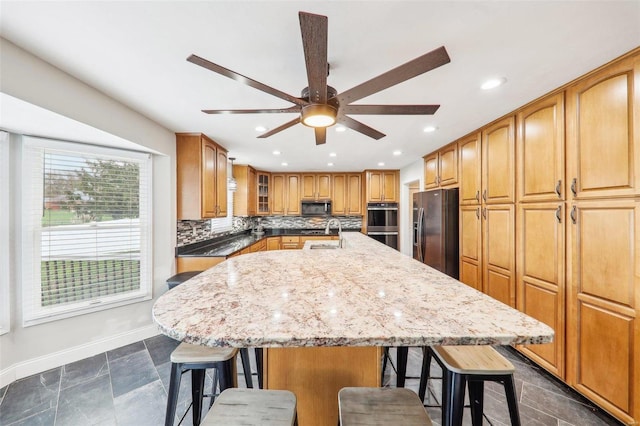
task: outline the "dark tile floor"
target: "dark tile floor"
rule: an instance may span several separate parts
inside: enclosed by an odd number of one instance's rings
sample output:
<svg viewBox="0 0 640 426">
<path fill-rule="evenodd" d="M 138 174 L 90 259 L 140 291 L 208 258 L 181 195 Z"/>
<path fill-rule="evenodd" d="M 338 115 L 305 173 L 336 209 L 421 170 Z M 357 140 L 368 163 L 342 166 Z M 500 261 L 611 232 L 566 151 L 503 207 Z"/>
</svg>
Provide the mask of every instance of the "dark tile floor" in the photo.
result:
<svg viewBox="0 0 640 426">
<path fill-rule="evenodd" d="M 19 380 L 0 390 L 0 425 L 68 426 L 109 425 L 154 426 L 163 425 L 170 369 L 169 355 L 178 343 L 161 335 Z M 516 366 L 516 384 L 523 425 L 587 426 L 589 425 L 621 425 L 558 381 L 552 378 L 511 349 L 500 349 Z M 488 383 L 485 392 L 485 424 L 508 425 L 508 414 L 501 385 Z M 185 374 L 182 379 L 176 425 L 190 404 L 190 374 Z M 409 355 L 408 376 L 419 376 L 421 362 L 421 350 L 411 348 Z M 434 379 L 430 384 L 430 394 L 425 403 L 434 406 L 440 398 L 440 382 Z M 392 368 L 388 368 L 383 382 L 388 386 L 394 386 L 396 378 Z M 435 424 L 440 424 L 440 409 L 427 408 Z M 419 379 L 408 378 L 406 386 L 417 391 Z M 186 426 L 192 425 L 190 411 L 181 423 Z M 238 386 L 245 387 L 244 378 L 239 367 Z M 471 425 L 469 413 L 465 410 L 464 425 Z M 432 367 L 432 375 L 440 375 L 435 361 Z M 211 389 L 211 377 L 207 376 L 206 388 Z M 209 408 L 206 403 L 203 411 Z"/>
</svg>

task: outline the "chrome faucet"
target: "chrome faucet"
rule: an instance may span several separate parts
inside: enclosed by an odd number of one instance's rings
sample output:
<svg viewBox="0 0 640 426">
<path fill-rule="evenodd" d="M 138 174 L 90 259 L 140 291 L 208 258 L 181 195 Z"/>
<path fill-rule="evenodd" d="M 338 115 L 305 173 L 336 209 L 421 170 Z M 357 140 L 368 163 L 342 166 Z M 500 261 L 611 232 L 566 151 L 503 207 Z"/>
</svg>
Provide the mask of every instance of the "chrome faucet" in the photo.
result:
<svg viewBox="0 0 640 426">
<path fill-rule="evenodd" d="M 337 222 L 338 226 L 338 230 L 339 242 L 338 247 L 343 248 L 343 243 L 342 228 L 340 220 L 336 218 L 330 218 L 327 222 L 327 224 L 325 230 L 325 234 L 328 235 L 330 231 L 330 226 L 333 221 Z"/>
</svg>

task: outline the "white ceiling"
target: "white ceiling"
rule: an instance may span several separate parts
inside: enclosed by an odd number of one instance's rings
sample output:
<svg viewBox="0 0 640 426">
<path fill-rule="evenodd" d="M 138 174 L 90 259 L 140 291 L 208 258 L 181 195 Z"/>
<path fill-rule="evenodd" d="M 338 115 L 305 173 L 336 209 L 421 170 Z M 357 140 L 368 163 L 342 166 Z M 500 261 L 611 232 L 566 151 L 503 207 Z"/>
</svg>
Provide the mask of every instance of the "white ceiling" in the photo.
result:
<svg viewBox="0 0 640 426">
<path fill-rule="evenodd" d="M 271 170 L 318 170 L 359 171 L 385 163 L 384 168 L 399 168 L 640 45 L 640 1 L 407 1 L 198 1 L 30 2 L 1 0 L 0 5 L 0 35 L 175 132 L 203 132 L 227 148 L 237 162 Z M 341 92 L 443 45 L 451 56 L 451 63 L 359 101 L 363 103 L 398 104 L 441 104 L 440 110 L 434 116 L 356 116 L 358 120 L 388 135 L 377 141 L 350 130 L 339 134 L 330 128 L 325 146 L 316 146 L 312 130 L 299 124 L 267 139 L 257 139 L 257 124 L 271 129 L 296 117 L 290 114 L 229 115 L 206 115 L 200 109 L 291 107 L 289 103 L 187 62 L 186 58 L 192 53 L 297 97 L 307 84 L 297 11 L 328 15 L 329 35 L 328 57 L 332 70 L 327 82 Z M 486 78 L 506 76 L 507 84 L 490 92 L 478 88 Z M 427 124 L 437 126 L 437 132 L 427 134 L 422 131 Z M 402 156 L 392 156 L 393 150 L 402 150 Z M 283 152 L 278 158 L 272 154 L 275 149 Z"/>
</svg>

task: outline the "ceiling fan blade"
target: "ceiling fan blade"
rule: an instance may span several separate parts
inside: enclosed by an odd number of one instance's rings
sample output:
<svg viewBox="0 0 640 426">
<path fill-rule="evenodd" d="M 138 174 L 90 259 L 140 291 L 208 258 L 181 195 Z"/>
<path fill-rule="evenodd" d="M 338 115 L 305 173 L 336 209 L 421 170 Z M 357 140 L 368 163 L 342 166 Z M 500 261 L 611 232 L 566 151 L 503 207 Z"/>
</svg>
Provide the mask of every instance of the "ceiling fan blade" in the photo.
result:
<svg viewBox="0 0 640 426">
<path fill-rule="evenodd" d="M 377 140 L 382 138 L 386 136 L 386 135 L 364 124 L 345 115 L 342 114 L 337 117 L 337 122 L 351 129 Z"/>
<path fill-rule="evenodd" d="M 298 98 L 266 85 L 250 78 L 209 61 L 196 55 L 191 54 L 186 60 L 190 62 L 229 78 L 257 89 L 297 105 L 303 106 L 309 103 L 303 99 Z"/>
<path fill-rule="evenodd" d="M 440 105 L 345 105 L 341 110 L 344 114 L 377 115 L 432 115 L 439 109 Z"/>
<path fill-rule="evenodd" d="M 256 137 L 259 138 L 266 138 L 271 136 L 282 131 L 299 123 L 301 122 L 300 117 L 296 117 L 295 119 L 288 122 L 278 127 Z"/>
<path fill-rule="evenodd" d="M 322 127 L 324 128 L 316 128 L 314 129 L 315 131 L 316 145 L 326 144 L 326 127 Z"/>
<path fill-rule="evenodd" d="M 319 15 L 303 12 L 299 12 L 299 16 L 308 81 L 309 95 L 309 101 L 313 103 L 321 103 L 323 104 L 327 102 L 327 69 L 328 20 L 326 16 Z"/>
<path fill-rule="evenodd" d="M 301 113 L 301 106 L 293 106 L 289 108 L 262 109 L 243 109 L 221 110 L 215 110 L 211 109 L 203 110 L 201 111 L 208 114 L 241 114 L 264 113 Z"/>
<path fill-rule="evenodd" d="M 339 103 L 344 106 L 351 103 L 388 88 L 438 67 L 450 62 L 450 59 L 444 47 L 441 47 L 430 52 L 365 82 L 338 95 Z"/>
</svg>

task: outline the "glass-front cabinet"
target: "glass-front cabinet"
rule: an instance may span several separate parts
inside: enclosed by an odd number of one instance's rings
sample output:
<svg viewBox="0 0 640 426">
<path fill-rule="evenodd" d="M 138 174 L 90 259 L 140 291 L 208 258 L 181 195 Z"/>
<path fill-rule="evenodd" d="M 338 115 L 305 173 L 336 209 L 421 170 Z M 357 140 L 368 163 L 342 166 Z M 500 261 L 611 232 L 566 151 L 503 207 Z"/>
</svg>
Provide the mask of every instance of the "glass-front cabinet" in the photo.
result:
<svg viewBox="0 0 640 426">
<path fill-rule="evenodd" d="M 257 204 L 257 215 L 270 215 L 270 200 L 269 195 L 270 173 L 258 172 Z"/>
</svg>

